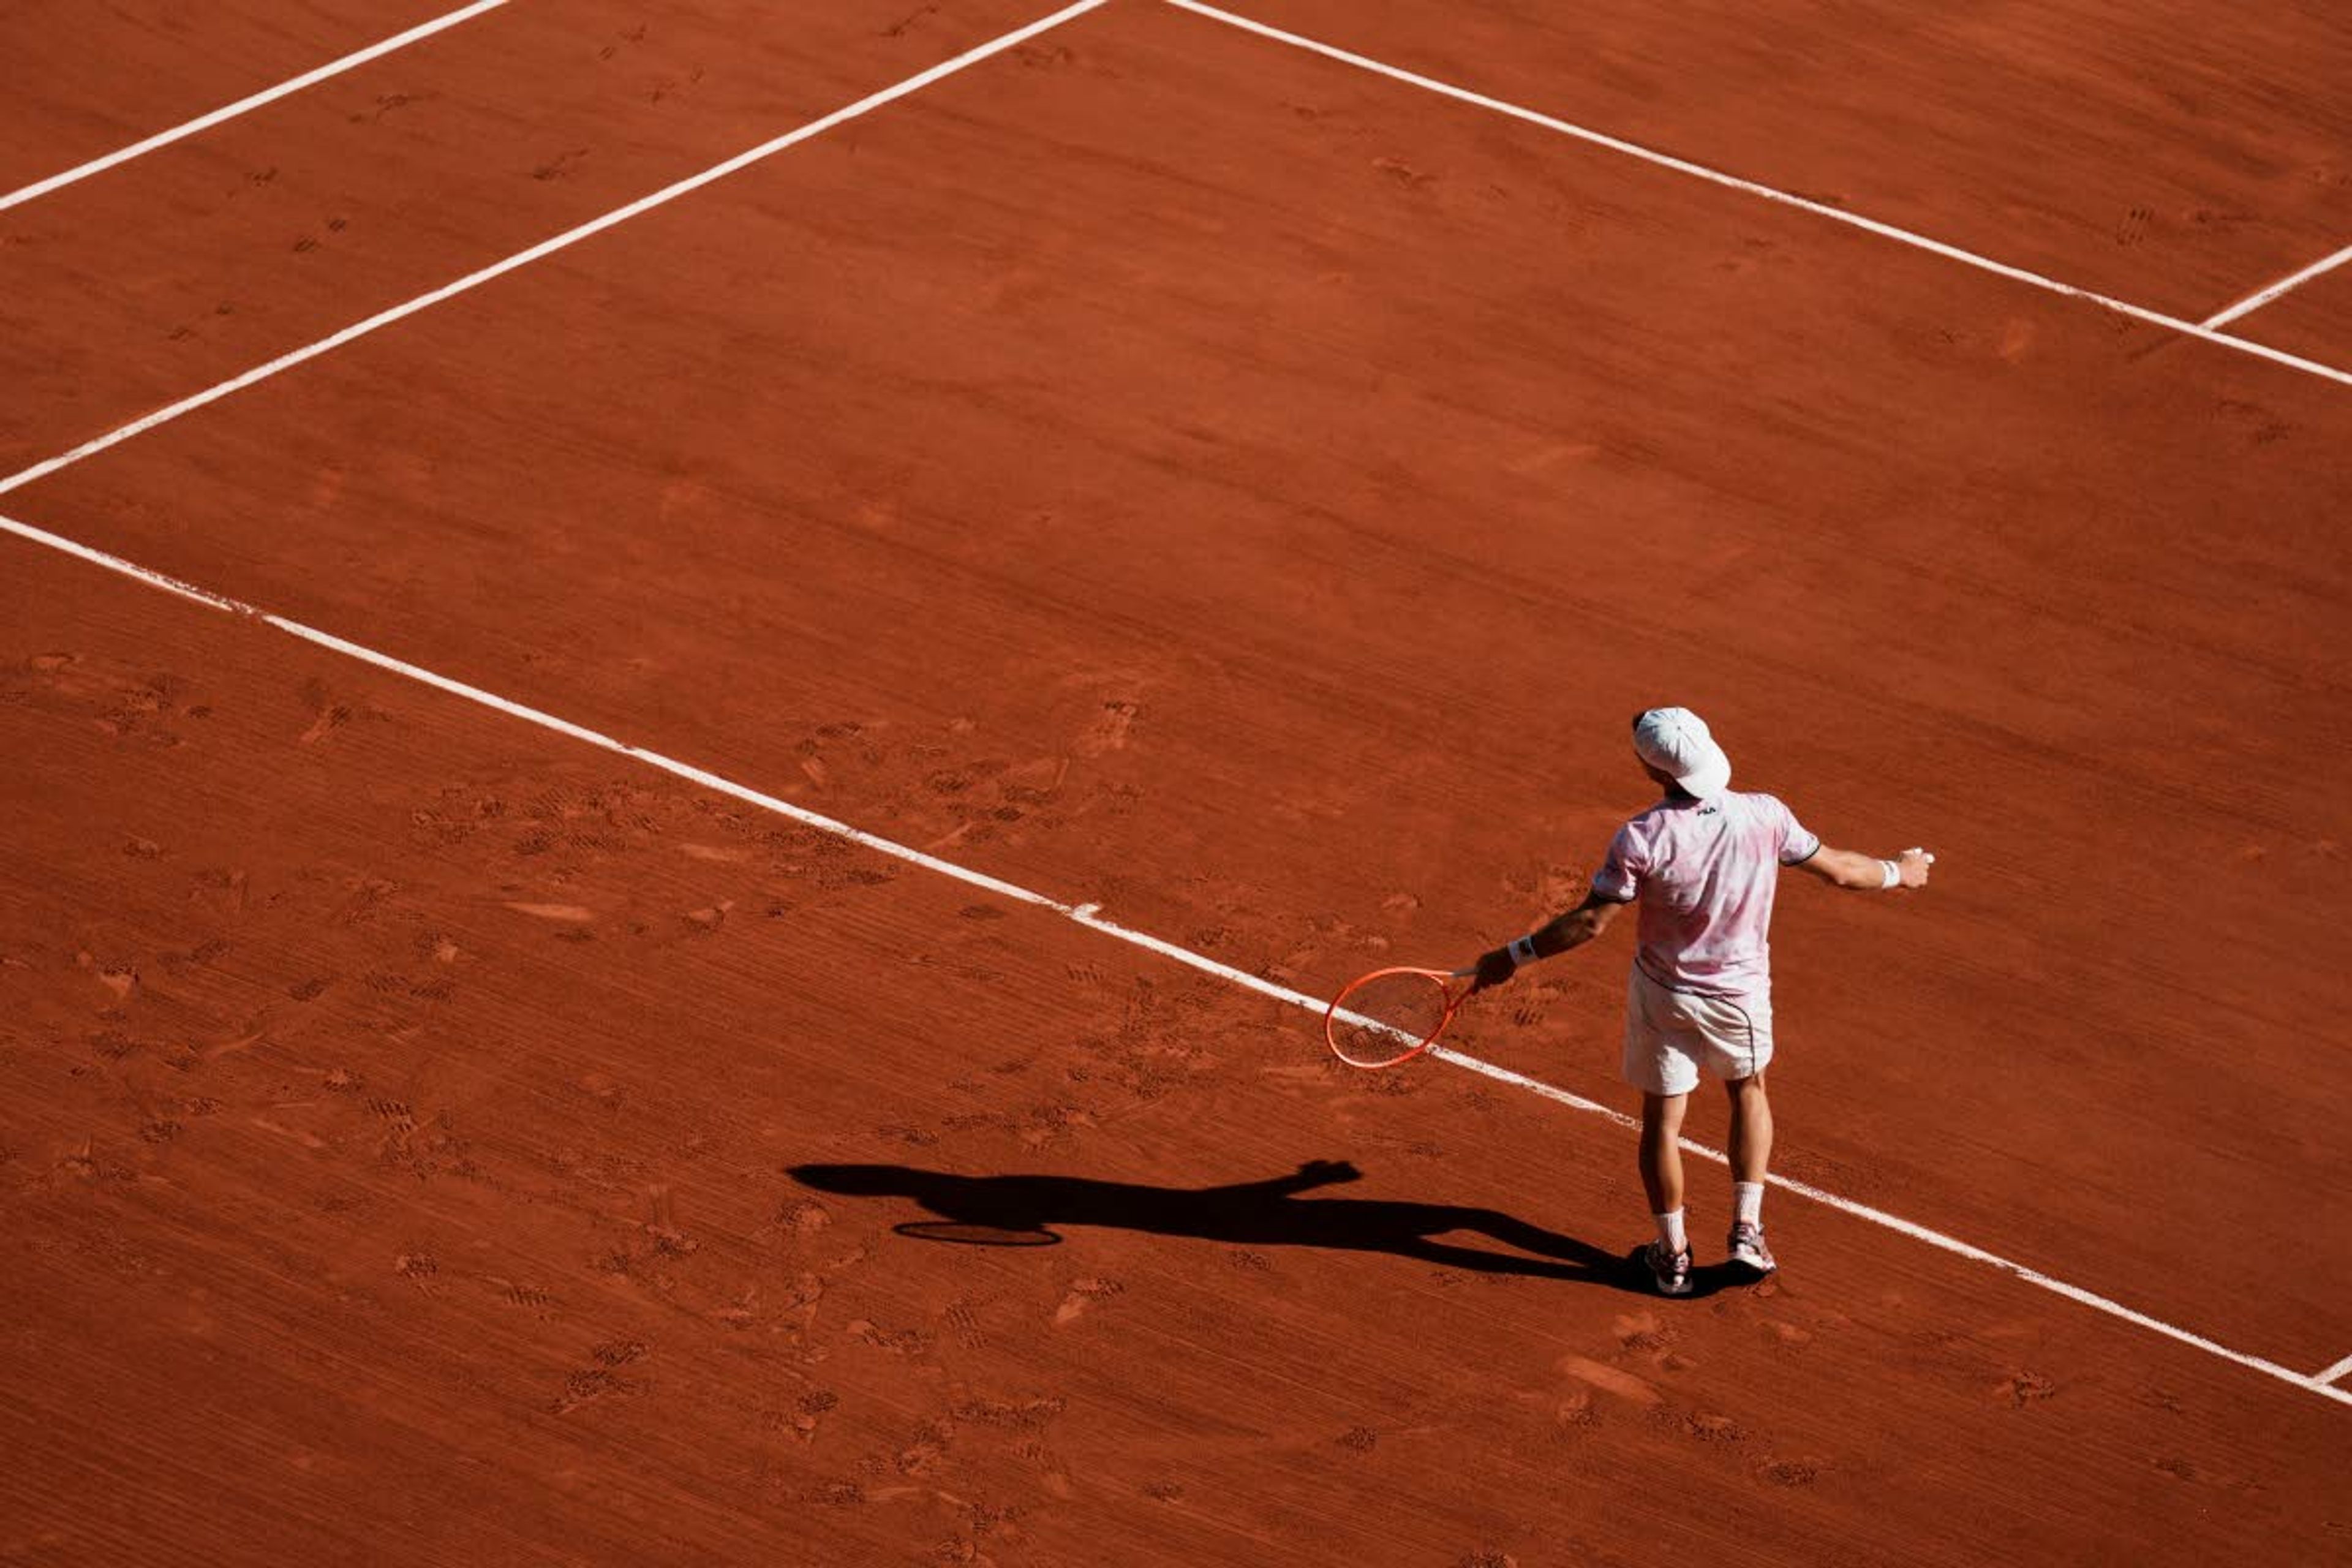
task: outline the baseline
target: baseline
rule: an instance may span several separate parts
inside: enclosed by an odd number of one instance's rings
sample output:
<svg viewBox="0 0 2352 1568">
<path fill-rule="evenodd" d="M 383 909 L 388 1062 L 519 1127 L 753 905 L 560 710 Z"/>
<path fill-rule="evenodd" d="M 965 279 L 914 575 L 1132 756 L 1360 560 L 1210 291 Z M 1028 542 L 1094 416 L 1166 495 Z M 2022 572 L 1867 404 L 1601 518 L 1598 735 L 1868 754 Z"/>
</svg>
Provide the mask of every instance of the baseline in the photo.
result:
<svg viewBox="0 0 2352 1568">
<path fill-rule="evenodd" d="M 1397 67 L 1195 0 L 1164 0 L 1173 6 L 1284 45 L 1517 120 L 1697 179 L 1826 218 L 2041 289 L 2089 303 L 2112 312 L 2270 361 L 2309 374 L 2352 387 L 2352 373 L 2218 331 L 2211 322 L 2199 324 L 2066 283 L 1864 216 L 1773 188 L 1498 99 Z"/>
<path fill-rule="evenodd" d="M 1078 0 L 1062 9 L 968 50 L 810 122 L 520 251 L 147 415 L 59 455 L 0 479 L 0 495 L 11 491 L 249 386 L 656 208 L 943 79 L 1014 47 L 1068 21 L 1108 4 L 1109 0 Z"/>
<path fill-rule="evenodd" d="M 208 607 L 258 621 L 291 637 L 606 752 L 637 762 L 773 815 L 1013 901 L 1053 912 L 1079 925 L 1274 1000 L 1320 1016 L 1331 1003 L 1269 981 L 1151 934 L 1104 919 L 1098 903 L 1068 903 L 887 838 L 712 773 L 256 606 L 151 569 L 2 514 L 0 530 Z M 2331 1379 L 2352 1368 L 2352 1357 L 2323 1376 L 2308 1375 L 2145 1314 L 2115 1300 L 1951 1237 L 1805 1183 L 1777 1175 L 1767 1178 L 1775 1186 L 1956 1256 L 1986 1265 L 2095 1310 L 2351 1407 L 2352 1392 L 2334 1386 Z M 1439 1046 L 1429 1053 L 1435 1058 L 1629 1128 L 1633 1119 L 1607 1106 L 1504 1067 Z M 1680 1146 L 1716 1163 L 1729 1163 L 1724 1152 L 1688 1139 Z"/>
<path fill-rule="evenodd" d="M 0 211 L 5 211 L 132 160 L 394 52 L 504 5 L 509 0 L 474 0 L 473 4 L 425 23 L 115 152 L 0 196 Z"/>
</svg>

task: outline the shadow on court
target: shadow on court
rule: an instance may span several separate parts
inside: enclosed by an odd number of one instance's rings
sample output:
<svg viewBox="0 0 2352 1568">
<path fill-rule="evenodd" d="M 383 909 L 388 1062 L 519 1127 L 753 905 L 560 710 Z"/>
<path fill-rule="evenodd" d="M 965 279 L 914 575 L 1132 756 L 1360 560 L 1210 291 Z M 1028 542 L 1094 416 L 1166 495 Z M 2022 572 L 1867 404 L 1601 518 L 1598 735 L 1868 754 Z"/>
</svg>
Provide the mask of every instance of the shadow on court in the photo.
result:
<svg viewBox="0 0 2352 1568">
<path fill-rule="evenodd" d="M 1188 1188 L 1043 1174 L 962 1175 L 891 1164 L 804 1164 L 786 1173 L 807 1188 L 844 1196 L 910 1199 L 934 1217 L 899 1224 L 897 1231 L 911 1237 L 971 1245 L 1051 1246 L 1062 1239 L 1055 1226 L 1083 1225 L 1255 1247 L 1301 1247 L 1387 1253 L 1448 1268 L 1582 1282 L 1650 1293 L 1647 1278 L 1632 1254 L 1617 1255 L 1492 1209 L 1396 1200 L 1302 1196 L 1315 1189 L 1360 1179 L 1360 1172 L 1345 1162 L 1314 1161 L 1286 1175 L 1249 1183 Z M 1695 1293 L 1706 1294 L 1725 1282 L 1701 1270 Z M 1462 1237 L 1481 1237 L 1496 1247 L 1468 1244 Z"/>
</svg>

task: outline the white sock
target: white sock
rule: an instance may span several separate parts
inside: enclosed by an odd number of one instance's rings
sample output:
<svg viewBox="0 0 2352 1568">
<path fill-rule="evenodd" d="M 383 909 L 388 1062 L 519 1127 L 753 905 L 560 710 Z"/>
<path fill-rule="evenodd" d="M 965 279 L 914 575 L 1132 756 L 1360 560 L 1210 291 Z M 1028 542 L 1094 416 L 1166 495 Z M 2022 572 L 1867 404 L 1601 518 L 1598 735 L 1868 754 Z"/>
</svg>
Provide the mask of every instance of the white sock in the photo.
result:
<svg viewBox="0 0 2352 1568">
<path fill-rule="evenodd" d="M 1667 1252 L 1678 1254 L 1687 1247 L 1685 1225 L 1685 1211 L 1679 1207 L 1670 1212 L 1654 1215 L 1661 1241 Z"/>
<path fill-rule="evenodd" d="M 1765 1184 L 1735 1182 L 1734 1186 L 1736 1222 L 1761 1226 L 1760 1214 L 1765 1190 Z"/>
</svg>

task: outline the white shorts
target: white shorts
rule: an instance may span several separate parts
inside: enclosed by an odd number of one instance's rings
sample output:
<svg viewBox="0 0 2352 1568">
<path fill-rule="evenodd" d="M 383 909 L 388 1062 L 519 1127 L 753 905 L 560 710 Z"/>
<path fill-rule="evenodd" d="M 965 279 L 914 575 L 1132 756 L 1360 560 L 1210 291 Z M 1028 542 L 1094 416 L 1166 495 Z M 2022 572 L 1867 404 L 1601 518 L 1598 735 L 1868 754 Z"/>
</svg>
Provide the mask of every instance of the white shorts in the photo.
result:
<svg viewBox="0 0 2352 1568">
<path fill-rule="evenodd" d="M 1674 990 L 1659 984 L 1635 965 L 1630 974 L 1622 1074 L 1629 1083 L 1646 1093 L 1681 1095 L 1696 1088 L 1702 1069 L 1726 1080 L 1745 1079 L 1763 1070 L 1773 1052 L 1771 1001 L 1768 991 L 1733 1000 Z"/>
</svg>

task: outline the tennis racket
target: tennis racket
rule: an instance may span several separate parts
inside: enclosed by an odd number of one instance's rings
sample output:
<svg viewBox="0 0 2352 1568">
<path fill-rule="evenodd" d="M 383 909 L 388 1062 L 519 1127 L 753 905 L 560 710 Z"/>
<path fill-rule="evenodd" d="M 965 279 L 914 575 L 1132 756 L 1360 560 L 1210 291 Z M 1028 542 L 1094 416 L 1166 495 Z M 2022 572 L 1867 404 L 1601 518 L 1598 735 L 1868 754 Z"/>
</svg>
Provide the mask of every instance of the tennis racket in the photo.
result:
<svg viewBox="0 0 2352 1568">
<path fill-rule="evenodd" d="M 1349 984 L 1333 1001 L 1326 1014 L 1327 1040 L 1335 1055 L 1349 1065 L 1368 1069 L 1395 1066 L 1428 1051 L 1474 990 L 1467 983 L 1475 973 L 1473 970 L 1445 971 L 1415 967 L 1388 967 L 1370 972 Z"/>
</svg>

